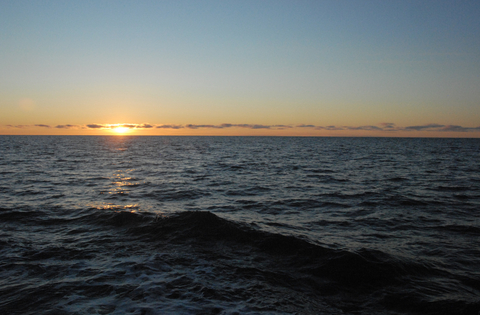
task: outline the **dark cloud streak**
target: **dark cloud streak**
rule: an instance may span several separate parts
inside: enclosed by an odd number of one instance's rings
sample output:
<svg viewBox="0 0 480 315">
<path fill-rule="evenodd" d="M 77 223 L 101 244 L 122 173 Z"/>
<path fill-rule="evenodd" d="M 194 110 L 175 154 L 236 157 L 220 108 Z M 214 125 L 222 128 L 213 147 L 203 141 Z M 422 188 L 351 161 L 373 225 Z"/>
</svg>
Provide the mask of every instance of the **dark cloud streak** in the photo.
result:
<svg viewBox="0 0 480 315">
<path fill-rule="evenodd" d="M 65 125 L 58 125 L 53 128 L 61 129 L 66 129 L 77 128 L 81 127 L 77 125 L 72 125 L 69 124 Z"/>
<path fill-rule="evenodd" d="M 91 129 L 98 129 L 105 128 L 105 126 L 104 125 L 96 124 L 88 124 L 85 126 Z"/>
<path fill-rule="evenodd" d="M 412 126 L 408 126 L 402 129 L 407 131 L 409 130 L 413 130 L 418 131 L 425 130 L 436 129 L 440 128 L 445 127 L 444 125 L 436 124 L 427 124 L 429 125 Z"/>
<path fill-rule="evenodd" d="M 163 129 L 182 129 L 185 127 L 182 125 L 158 125 L 154 128 Z"/>
<path fill-rule="evenodd" d="M 350 127 L 346 126 L 348 127 L 344 127 L 345 129 L 350 130 L 367 130 L 382 131 L 383 129 L 379 127 L 375 126 L 362 126 L 354 127 Z"/>
<path fill-rule="evenodd" d="M 438 131 L 459 132 L 469 132 L 480 131 L 480 126 L 471 128 L 469 127 L 464 127 L 456 125 L 447 125 L 443 127 Z"/>
<path fill-rule="evenodd" d="M 152 128 L 155 126 L 148 124 L 143 124 L 141 125 L 137 125 L 136 129 L 137 128 L 142 129 L 147 129 Z"/>
<path fill-rule="evenodd" d="M 345 130 L 345 128 L 341 127 L 337 127 L 332 125 L 330 126 L 325 126 L 327 127 L 319 126 L 315 127 L 315 130 L 326 130 L 330 131 L 334 130 L 332 131 L 341 130 Z"/>
<path fill-rule="evenodd" d="M 297 125 L 294 127 L 301 128 L 314 128 L 317 126 L 313 125 L 299 124 L 301 125 Z"/>
</svg>

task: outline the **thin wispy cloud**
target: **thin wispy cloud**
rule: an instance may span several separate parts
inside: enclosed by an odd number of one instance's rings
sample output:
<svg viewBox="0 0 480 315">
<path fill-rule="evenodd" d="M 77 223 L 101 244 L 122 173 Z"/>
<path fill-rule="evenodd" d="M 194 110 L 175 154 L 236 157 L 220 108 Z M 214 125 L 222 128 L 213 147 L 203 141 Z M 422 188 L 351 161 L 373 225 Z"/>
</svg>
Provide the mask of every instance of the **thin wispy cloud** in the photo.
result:
<svg viewBox="0 0 480 315">
<path fill-rule="evenodd" d="M 271 127 L 272 126 L 264 125 L 260 125 L 257 124 L 253 125 L 249 125 L 246 127 L 243 128 L 258 129 L 270 129 Z"/>
<path fill-rule="evenodd" d="M 106 128 L 103 125 L 97 124 L 87 124 L 86 127 L 92 129 L 99 129 Z"/>
<path fill-rule="evenodd" d="M 332 125 L 328 126 L 315 126 L 314 129 L 317 130 L 325 130 L 334 131 L 341 130 L 345 130 L 345 128 L 340 126 L 339 127 Z"/>
<path fill-rule="evenodd" d="M 272 127 L 280 129 L 289 129 L 294 128 L 290 125 L 273 125 Z"/>
<path fill-rule="evenodd" d="M 372 130 L 379 131 L 383 130 L 383 128 L 376 126 L 360 126 L 356 127 L 348 126 L 344 128 L 348 130 Z"/>
<path fill-rule="evenodd" d="M 187 124 L 185 127 L 189 129 L 193 129 L 206 128 L 213 128 L 220 129 L 224 128 L 223 126 L 219 125 L 220 126 L 214 125 L 199 125 L 191 124 Z"/>
<path fill-rule="evenodd" d="M 142 128 L 138 126 L 140 125 L 132 124 L 121 124 L 119 125 L 111 125 L 110 128 L 115 128 L 120 127 L 133 129 L 134 128 Z"/>
<path fill-rule="evenodd" d="M 5 126 L 8 128 L 17 128 L 22 129 L 32 127 L 29 125 L 9 125 L 11 124 Z"/>
<path fill-rule="evenodd" d="M 418 131 L 423 130 L 434 130 L 438 131 L 439 128 L 445 127 L 445 125 L 435 124 L 427 124 L 429 125 L 411 126 L 405 127 L 404 130 L 414 130 Z"/>
<path fill-rule="evenodd" d="M 440 131 L 460 132 L 467 132 L 480 131 L 480 126 L 472 128 L 459 126 L 457 125 L 448 125 L 441 128 L 440 127 Z"/>
<path fill-rule="evenodd" d="M 396 130 L 396 125 L 393 123 L 380 123 L 380 125 L 384 131 L 396 131 L 397 129 Z"/>
<path fill-rule="evenodd" d="M 313 125 L 299 124 L 301 125 L 297 125 L 294 127 L 301 128 L 313 128 L 317 126 Z"/>
<path fill-rule="evenodd" d="M 185 127 L 181 125 L 156 125 L 155 128 L 164 129 L 182 129 Z"/>
<path fill-rule="evenodd" d="M 59 125 L 55 126 L 55 128 L 60 129 L 77 129 L 82 127 L 83 126 L 73 125 L 68 124 L 66 125 Z"/>
<path fill-rule="evenodd" d="M 154 127 L 153 125 L 149 124 L 140 124 L 142 125 L 137 125 L 137 128 L 144 129 L 149 129 Z"/>
</svg>

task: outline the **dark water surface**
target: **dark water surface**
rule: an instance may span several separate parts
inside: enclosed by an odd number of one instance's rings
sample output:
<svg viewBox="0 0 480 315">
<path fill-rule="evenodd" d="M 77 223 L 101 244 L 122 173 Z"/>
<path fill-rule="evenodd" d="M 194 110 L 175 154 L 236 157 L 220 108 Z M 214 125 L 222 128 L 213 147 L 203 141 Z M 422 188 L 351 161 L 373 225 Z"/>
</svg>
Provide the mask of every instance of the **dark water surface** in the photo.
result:
<svg viewBox="0 0 480 315">
<path fill-rule="evenodd" d="M 480 307 L 480 139 L 320 138 L 256 137 L 162 137 L 0 136 L 0 314 L 478 314 Z"/>
</svg>

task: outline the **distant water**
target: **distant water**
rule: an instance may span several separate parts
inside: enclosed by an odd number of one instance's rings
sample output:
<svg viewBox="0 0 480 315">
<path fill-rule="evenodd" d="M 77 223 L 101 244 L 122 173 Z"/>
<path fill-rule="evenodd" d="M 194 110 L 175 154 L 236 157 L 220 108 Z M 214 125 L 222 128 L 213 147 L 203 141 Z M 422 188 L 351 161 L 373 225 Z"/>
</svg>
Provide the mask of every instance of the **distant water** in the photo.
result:
<svg viewBox="0 0 480 315">
<path fill-rule="evenodd" d="M 320 138 L 256 137 L 162 137 L 0 136 L 0 314 L 478 314 L 480 309 L 480 139 Z"/>
</svg>

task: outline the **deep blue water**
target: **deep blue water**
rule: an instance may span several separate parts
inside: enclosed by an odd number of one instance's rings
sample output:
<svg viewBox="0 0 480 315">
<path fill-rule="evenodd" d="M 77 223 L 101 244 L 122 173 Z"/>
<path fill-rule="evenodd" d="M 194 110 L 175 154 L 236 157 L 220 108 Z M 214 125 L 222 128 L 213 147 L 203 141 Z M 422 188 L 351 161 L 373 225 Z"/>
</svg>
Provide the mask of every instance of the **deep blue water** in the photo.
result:
<svg viewBox="0 0 480 315">
<path fill-rule="evenodd" d="M 479 314 L 480 308 L 480 139 L 334 138 L 253 137 L 0 136 L 0 314 Z"/>
</svg>

